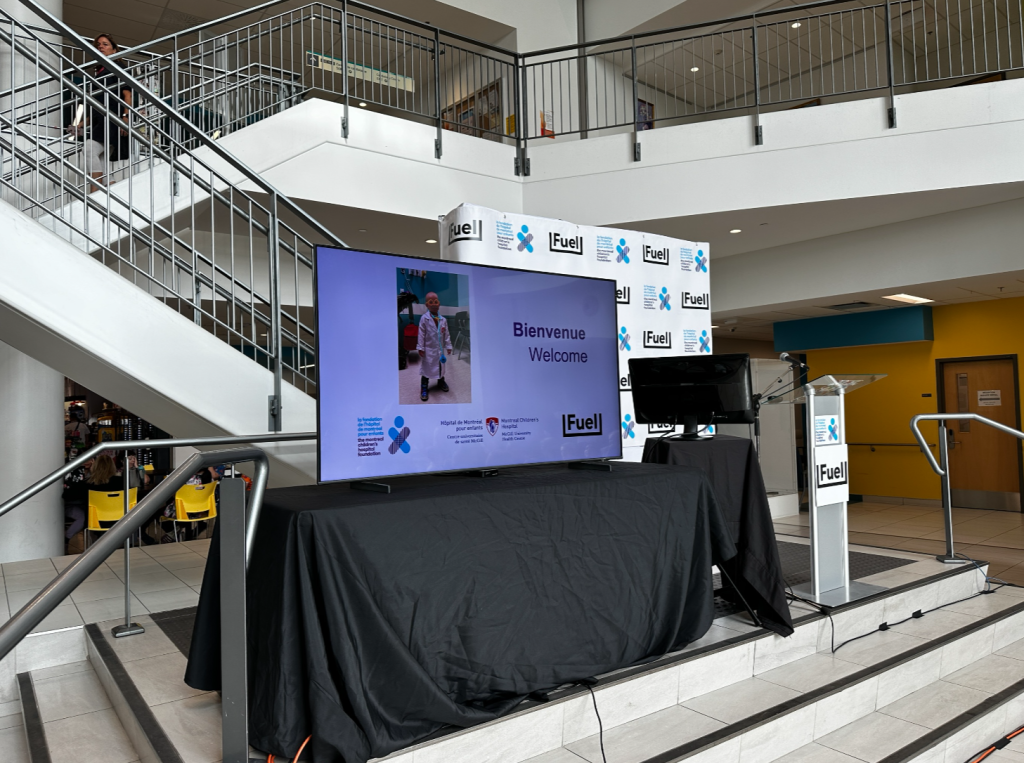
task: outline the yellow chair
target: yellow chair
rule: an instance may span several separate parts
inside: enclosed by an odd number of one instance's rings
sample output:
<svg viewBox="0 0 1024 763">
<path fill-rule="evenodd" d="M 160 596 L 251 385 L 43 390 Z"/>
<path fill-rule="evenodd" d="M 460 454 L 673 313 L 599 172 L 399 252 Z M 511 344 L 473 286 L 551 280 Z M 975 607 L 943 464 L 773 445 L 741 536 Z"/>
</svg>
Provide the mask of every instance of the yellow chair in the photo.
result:
<svg viewBox="0 0 1024 763">
<path fill-rule="evenodd" d="M 177 541 L 177 522 L 190 523 L 204 522 L 214 519 L 217 515 L 217 509 L 215 497 L 216 483 L 212 482 L 204 485 L 184 485 L 175 494 L 174 536 Z"/>
<path fill-rule="evenodd" d="M 86 533 L 86 540 L 89 540 L 89 531 L 96 532 L 105 532 L 124 516 L 124 491 L 106 492 L 89 491 Z M 133 509 L 137 502 L 137 488 L 130 488 L 129 493 L 129 510 Z"/>
</svg>

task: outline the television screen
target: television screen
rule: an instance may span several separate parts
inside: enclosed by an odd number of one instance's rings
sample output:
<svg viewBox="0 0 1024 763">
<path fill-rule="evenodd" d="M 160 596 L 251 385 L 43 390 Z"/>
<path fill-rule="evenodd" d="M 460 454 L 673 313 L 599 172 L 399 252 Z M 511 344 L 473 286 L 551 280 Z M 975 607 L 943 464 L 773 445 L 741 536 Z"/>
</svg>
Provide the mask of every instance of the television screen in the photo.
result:
<svg viewBox="0 0 1024 763">
<path fill-rule="evenodd" d="M 621 457 L 617 357 L 615 281 L 558 275 L 318 246 L 315 254 L 319 453 L 320 482 L 549 462 Z"/>
</svg>

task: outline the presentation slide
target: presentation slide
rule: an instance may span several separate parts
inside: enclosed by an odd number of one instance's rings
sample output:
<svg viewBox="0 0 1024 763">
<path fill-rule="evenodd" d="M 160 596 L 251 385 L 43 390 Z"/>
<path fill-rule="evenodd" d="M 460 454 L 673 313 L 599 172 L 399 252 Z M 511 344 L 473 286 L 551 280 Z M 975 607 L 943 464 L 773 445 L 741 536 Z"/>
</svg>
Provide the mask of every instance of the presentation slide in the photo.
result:
<svg viewBox="0 0 1024 763">
<path fill-rule="evenodd" d="M 621 457 L 617 363 L 616 293 L 614 280 L 535 273 L 492 267 L 323 247 L 316 248 L 319 477 L 320 482 L 561 461 Z"/>
</svg>

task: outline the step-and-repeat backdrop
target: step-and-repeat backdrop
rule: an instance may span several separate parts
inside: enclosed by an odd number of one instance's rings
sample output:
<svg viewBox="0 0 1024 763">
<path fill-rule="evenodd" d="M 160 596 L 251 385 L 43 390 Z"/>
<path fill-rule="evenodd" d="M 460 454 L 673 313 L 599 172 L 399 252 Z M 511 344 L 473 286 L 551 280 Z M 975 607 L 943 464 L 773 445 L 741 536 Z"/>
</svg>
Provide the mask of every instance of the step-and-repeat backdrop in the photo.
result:
<svg viewBox="0 0 1024 763">
<path fill-rule="evenodd" d="M 671 427 L 635 423 L 628 366 L 628 358 L 712 353 L 708 244 L 620 229 L 577 225 L 559 220 L 507 213 L 464 203 L 439 220 L 439 237 L 442 259 L 562 274 L 614 278 L 617 283 L 620 411 L 620 428 L 626 460 L 639 460 L 645 439 L 671 431 Z"/>
</svg>

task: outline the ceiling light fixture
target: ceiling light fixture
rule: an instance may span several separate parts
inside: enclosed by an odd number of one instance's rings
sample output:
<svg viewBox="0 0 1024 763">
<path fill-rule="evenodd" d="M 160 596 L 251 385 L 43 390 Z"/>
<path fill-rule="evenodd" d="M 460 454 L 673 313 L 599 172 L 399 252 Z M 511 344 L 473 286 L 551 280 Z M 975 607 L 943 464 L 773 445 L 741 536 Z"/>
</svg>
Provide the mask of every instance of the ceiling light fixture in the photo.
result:
<svg viewBox="0 0 1024 763">
<path fill-rule="evenodd" d="M 427 239 L 426 238 L 425 243 L 430 244 L 436 244 L 438 243 L 437 240 L 433 239 Z"/>
<path fill-rule="evenodd" d="M 798 21 L 791 24 L 791 28 L 797 29 L 796 28 L 801 28 L 801 22 Z"/>
<path fill-rule="evenodd" d="M 360 102 L 358 105 L 358 106 L 363 108 L 367 107 L 367 103 L 365 102 Z"/>
<path fill-rule="evenodd" d="M 881 297 L 888 300 L 890 300 L 910 304 L 921 304 L 933 302 L 933 300 L 903 293 L 893 295 L 885 296 Z"/>
<path fill-rule="evenodd" d="M 738 229 L 731 229 L 729 232 L 732 234 L 737 234 L 742 232 L 742 230 L 737 228 Z"/>
<path fill-rule="evenodd" d="M 695 72 L 699 71 L 699 67 L 695 66 L 693 68 L 692 66 L 690 70 L 691 72 Z"/>
<path fill-rule="evenodd" d="M 710 326 L 711 329 L 716 329 L 720 327 L 716 325 L 715 325 Z"/>
<path fill-rule="evenodd" d="M 362 233 L 366 233 L 368 231 L 365 229 L 358 229 L 358 232 Z"/>
</svg>

